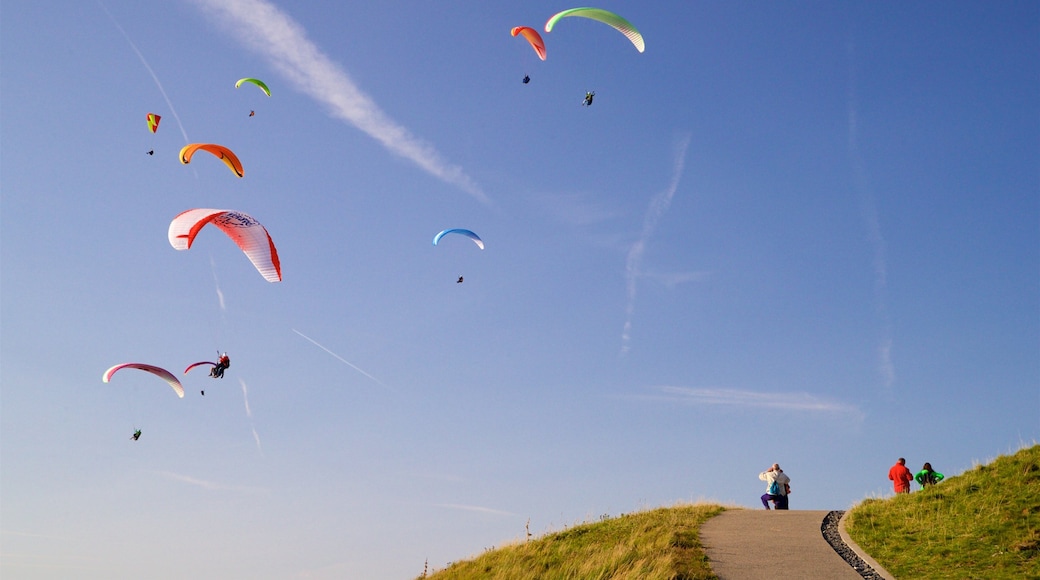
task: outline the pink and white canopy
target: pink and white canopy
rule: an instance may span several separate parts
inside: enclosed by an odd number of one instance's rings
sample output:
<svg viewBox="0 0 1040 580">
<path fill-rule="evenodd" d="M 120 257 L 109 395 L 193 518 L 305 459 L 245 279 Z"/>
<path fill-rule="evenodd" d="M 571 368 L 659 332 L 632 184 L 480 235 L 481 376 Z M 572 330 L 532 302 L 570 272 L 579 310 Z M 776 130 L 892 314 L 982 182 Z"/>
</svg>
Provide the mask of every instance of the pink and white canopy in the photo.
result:
<svg viewBox="0 0 1040 580">
<path fill-rule="evenodd" d="M 275 245 L 264 226 L 247 214 L 231 210 L 209 209 L 192 209 L 183 212 L 174 218 L 170 225 L 168 235 L 171 245 L 178 250 L 186 250 L 190 248 L 198 232 L 206 225 L 211 223 L 221 230 L 239 246 L 264 278 L 270 282 L 278 282 L 282 280 L 280 263 Z"/>
<path fill-rule="evenodd" d="M 114 373 L 122 369 L 127 368 L 142 370 L 153 374 L 161 378 L 169 384 L 180 398 L 184 398 L 184 391 L 182 385 L 174 375 L 165 369 L 152 365 L 141 363 L 124 363 L 113 366 L 104 372 L 102 378 L 103 382 L 108 383 Z"/>
</svg>

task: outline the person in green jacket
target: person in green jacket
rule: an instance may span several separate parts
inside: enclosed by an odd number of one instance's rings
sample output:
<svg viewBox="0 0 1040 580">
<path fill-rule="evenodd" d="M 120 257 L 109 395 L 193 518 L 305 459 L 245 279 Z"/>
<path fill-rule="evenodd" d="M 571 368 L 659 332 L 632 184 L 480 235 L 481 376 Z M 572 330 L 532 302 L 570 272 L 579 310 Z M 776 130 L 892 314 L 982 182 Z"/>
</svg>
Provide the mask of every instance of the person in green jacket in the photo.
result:
<svg viewBox="0 0 1040 580">
<path fill-rule="evenodd" d="M 922 488 L 935 484 L 944 479 L 944 475 L 933 470 L 930 463 L 925 462 L 922 470 L 918 472 L 915 476 L 916 481 L 922 486 Z"/>
</svg>

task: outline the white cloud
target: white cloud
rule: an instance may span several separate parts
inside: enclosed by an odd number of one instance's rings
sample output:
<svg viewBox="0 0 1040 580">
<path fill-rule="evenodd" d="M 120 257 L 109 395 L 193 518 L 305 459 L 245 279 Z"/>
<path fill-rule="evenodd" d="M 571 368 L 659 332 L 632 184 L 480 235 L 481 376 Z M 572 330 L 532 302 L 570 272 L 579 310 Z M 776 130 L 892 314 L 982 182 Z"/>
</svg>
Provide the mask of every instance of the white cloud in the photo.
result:
<svg viewBox="0 0 1040 580">
<path fill-rule="evenodd" d="M 459 187 L 481 202 L 490 202 L 479 186 L 459 167 L 446 162 L 435 149 L 392 119 L 367 95 L 358 87 L 348 73 L 319 49 L 308 37 L 305 29 L 274 5 L 262 0 L 195 0 L 198 5 L 244 45 L 266 58 L 271 66 L 300 91 L 328 107 L 331 115 L 356 127 L 381 143 L 386 149 L 411 161 L 436 178 Z"/>
<path fill-rule="evenodd" d="M 667 400 L 690 405 L 705 405 L 786 410 L 784 411 L 848 414 L 861 417 L 862 413 L 858 407 L 816 396 L 803 392 L 766 392 L 712 387 L 704 388 L 673 386 L 662 386 L 654 388 L 662 394 L 650 398 Z"/>
</svg>

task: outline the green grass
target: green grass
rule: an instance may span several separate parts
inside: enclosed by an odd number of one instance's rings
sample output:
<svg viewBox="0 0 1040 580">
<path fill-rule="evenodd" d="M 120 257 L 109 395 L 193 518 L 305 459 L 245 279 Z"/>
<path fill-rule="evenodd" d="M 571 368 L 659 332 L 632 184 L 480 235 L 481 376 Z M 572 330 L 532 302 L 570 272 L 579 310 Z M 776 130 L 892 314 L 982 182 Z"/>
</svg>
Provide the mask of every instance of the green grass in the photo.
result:
<svg viewBox="0 0 1040 580">
<path fill-rule="evenodd" d="M 1009 456 L 1002 456 L 987 465 L 980 465 L 961 475 L 948 478 L 934 487 L 885 499 L 868 499 L 851 509 L 846 520 L 848 533 L 855 542 L 897 578 L 1040 579 L 1040 445 L 1034 445 Z"/>
<path fill-rule="evenodd" d="M 462 579 L 549 579 L 688 580 L 715 579 L 699 540 L 699 525 L 725 509 L 719 505 L 696 504 L 650 510 L 584 524 L 539 538 L 489 551 L 471 560 L 455 563 L 424 577 L 437 580 Z"/>
</svg>

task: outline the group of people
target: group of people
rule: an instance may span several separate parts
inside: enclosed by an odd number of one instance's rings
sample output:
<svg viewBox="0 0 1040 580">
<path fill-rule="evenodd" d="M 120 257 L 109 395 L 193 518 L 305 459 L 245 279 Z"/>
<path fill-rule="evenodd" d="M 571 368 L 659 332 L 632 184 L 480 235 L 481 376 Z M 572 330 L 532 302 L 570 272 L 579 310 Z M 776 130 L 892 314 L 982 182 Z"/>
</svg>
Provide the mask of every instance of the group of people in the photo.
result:
<svg viewBox="0 0 1040 580">
<path fill-rule="evenodd" d="M 921 470 L 914 474 L 905 466 L 905 458 L 900 457 L 895 464 L 890 468 L 888 477 L 893 482 L 894 490 L 897 494 L 902 493 L 910 493 L 910 486 L 911 482 L 916 480 L 919 485 L 923 488 L 935 484 L 944 479 L 944 475 L 934 470 L 929 462 L 925 462 Z"/>
<path fill-rule="evenodd" d="M 791 480 L 782 470 L 778 464 L 774 463 L 770 468 L 759 474 L 759 479 L 766 482 L 767 488 L 766 493 L 761 496 L 761 502 L 766 510 L 770 510 L 770 504 L 777 510 L 789 510 L 789 496 L 791 492 L 790 484 Z M 889 469 L 889 479 L 893 481 L 895 493 L 910 493 L 910 483 L 915 480 L 923 488 L 936 484 L 944 479 L 944 475 L 934 470 L 930 463 L 926 462 L 921 470 L 914 474 L 905 465 L 905 458 L 899 458 L 896 464 Z"/>
</svg>

